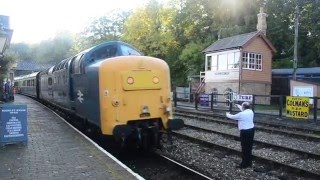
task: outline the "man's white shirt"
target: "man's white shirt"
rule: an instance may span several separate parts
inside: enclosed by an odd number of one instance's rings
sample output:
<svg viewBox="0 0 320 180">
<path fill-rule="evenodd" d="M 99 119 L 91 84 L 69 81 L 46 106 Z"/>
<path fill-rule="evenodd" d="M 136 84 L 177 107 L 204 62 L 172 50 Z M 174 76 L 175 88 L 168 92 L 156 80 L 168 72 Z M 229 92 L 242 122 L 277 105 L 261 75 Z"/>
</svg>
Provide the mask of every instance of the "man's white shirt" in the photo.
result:
<svg viewBox="0 0 320 180">
<path fill-rule="evenodd" d="M 239 130 L 243 130 L 250 129 L 254 127 L 253 121 L 254 115 L 253 111 L 251 109 L 247 109 L 234 115 L 231 114 L 227 112 L 226 115 L 227 117 L 231 119 L 239 121 L 238 122 L 238 126 Z"/>
</svg>

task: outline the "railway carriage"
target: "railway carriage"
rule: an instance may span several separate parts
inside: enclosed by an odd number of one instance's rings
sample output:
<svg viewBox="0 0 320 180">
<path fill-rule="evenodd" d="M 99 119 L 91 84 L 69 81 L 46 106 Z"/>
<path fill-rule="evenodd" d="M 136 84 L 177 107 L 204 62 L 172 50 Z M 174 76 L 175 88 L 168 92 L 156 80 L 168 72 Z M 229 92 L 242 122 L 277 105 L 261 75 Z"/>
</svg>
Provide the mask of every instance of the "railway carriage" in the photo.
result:
<svg viewBox="0 0 320 180">
<path fill-rule="evenodd" d="M 86 50 L 70 58 L 63 60 L 59 63 L 46 71 L 38 73 L 38 98 L 55 105 L 79 117 L 85 122 L 84 124 L 96 127 L 104 135 L 112 136 L 123 144 L 127 142 L 134 142 L 145 148 L 158 146 L 161 134 L 165 130 L 173 130 L 183 127 L 183 120 L 173 119 L 172 114 L 171 96 L 169 68 L 166 62 L 158 58 L 143 56 L 140 52 L 130 45 L 119 41 L 111 41 L 99 45 Z"/>
<path fill-rule="evenodd" d="M 32 96 L 37 96 L 37 91 L 36 86 L 37 88 L 37 82 L 36 78 L 39 72 L 35 72 L 30 74 L 18 77 L 17 76 L 14 80 L 14 85 L 16 92 L 16 93 L 20 93 Z"/>
</svg>

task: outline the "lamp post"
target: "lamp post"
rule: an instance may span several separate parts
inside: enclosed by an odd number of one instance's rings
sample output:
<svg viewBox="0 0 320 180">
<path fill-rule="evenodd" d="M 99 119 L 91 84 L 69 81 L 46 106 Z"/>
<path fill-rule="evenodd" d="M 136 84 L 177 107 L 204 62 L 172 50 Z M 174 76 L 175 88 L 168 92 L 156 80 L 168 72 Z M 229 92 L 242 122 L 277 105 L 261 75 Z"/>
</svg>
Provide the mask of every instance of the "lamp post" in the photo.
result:
<svg viewBox="0 0 320 180">
<path fill-rule="evenodd" d="M 294 46 L 294 52 L 293 69 L 293 79 L 296 80 L 297 63 L 298 61 L 298 34 L 299 18 L 299 7 L 298 4 L 295 8 L 295 29 Z"/>
</svg>

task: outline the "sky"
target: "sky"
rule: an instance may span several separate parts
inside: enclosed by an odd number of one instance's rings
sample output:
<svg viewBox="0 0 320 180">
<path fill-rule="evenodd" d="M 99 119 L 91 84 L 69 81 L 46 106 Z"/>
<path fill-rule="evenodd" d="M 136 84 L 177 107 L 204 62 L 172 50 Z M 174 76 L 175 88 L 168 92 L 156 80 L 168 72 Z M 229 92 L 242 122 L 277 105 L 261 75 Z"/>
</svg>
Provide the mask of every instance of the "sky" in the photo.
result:
<svg viewBox="0 0 320 180">
<path fill-rule="evenodd" d="M 10 28 L 13 29 L 13 34 L 11 43 L 17 43 L 21 42 L 30 43 L 37 43 L 54 37 L 58 32 L 67 31 L 74 33 L 82 31 L 86 25 L 88 25 L 94 17 L 99 17 L 104 15 L 113 10 L 118 9 L 126 10 L 133 9 L 144 4 L 147 0 L 0 0 L 0 15 L 10 16 Z"/>
</svg>

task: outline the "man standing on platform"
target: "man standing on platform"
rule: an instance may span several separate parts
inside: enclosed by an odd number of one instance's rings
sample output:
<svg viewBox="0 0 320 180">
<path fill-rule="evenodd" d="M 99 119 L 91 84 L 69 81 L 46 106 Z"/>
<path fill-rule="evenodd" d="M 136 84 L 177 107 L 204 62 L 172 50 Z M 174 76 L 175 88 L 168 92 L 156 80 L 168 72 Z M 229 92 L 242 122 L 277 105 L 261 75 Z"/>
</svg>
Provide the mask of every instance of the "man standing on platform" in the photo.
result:
<svg viewBox="0 0 320 180">
<path fill-rule="evenodd" d="M 239 121 L 238 122 L 238 127 L 240 131 L 240 137 L 242 153 L 242 161 L 240 165 L 237 167 L 242 169 L 244 168 L 251 167 L 252 165 L 252 150 L 254 135 L 254 125 L 253 121 L 254 115 L 253 111 L 250 108 L 250 103 L 248 102 L 243 102 L 241 106 L 237 105 L 241 111 L 242 112 L 236 113 L 238 114 L 233 115 L 228 112 L 226 114 L 227 117 L 231 119 Z"/>
<path fill-rule="evenodd" d="M 5 102 L 9 101 L 10 95 L 11 85 L 10 87 L 10 82 L 11 81 L 7 80 L 4 86 L 4 100 Z"/>
</svg>

